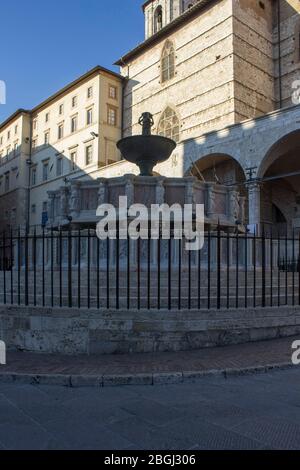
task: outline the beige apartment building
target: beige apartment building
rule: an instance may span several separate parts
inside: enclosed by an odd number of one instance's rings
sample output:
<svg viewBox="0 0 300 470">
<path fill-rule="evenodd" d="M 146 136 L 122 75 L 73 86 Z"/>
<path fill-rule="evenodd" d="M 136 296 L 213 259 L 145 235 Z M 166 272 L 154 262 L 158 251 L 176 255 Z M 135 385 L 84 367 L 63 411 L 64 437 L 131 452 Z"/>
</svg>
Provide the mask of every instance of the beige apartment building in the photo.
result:
<svg viewBox="0 0 300 470">
<path fill-rule="evenodd" d="M 113 165 L 121 159 L 115 144 L 121 138 L 122 112 L 121 108 L 123 80 L 119 75 L 101 67 L 96 67 L 49 98 L 30 111 L 20 110 L 0 126 L 0 154 L 1 158 L 0 175 L 0 209 L 4 217 L 2 228 L 9 229 L 28 225 L 29 227 L 45 225 L 49 220 L 49 195 L 53 192 L 67 187 L 72 180 L 85 181 L 96 181 L 102 167 Z"/>
<path fill-rule="evenodd" d="M 0 125 L 0 207 L 1 221 L 0 226 L 1 230 L 8 230 L 13 227 L 26 225 L 27 209 L 27 203 L 29 195 L 29 189 L 28 185 L 29 181 L 30 164 L 31 132 L 30 134 L 31 122 L 30 112 L 20 109 L 4 122 Z"/>
</svg>

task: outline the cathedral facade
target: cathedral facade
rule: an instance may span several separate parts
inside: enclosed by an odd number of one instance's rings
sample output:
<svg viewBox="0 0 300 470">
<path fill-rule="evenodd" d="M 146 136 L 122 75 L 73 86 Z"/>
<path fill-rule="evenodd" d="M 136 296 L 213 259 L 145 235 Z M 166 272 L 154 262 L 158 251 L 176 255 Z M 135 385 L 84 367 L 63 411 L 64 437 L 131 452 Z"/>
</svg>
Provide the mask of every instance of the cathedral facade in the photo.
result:
<svg viewBox="0 0 300 470">
<path fill-rule="evenodd" d="M 298 137 L 300 133 L 300 112 L 297 92 L 300 76 L 300 3 L 295 0 L 201 0 L 193 1 L 171 0 L 148 0 L 143 6 L 145 17 L 145 41 L 124 56 L 117 62 L 126 81 L 123 100 L 123 136 L 140 133 L 138 120 L 142 112 L 149 111 L 154 115 L 155 133 L 173 138 L 178 144 L 177 149 L 170 162 L 157 168 L 161 175 L 183 176 L 191 174 L 206 181 L 238 186 L 248 201 L 248 224 L 263 224 L 267 227 L 274 227 L 281 231 L 300 229 L 300 166 L 298 158 Z"/>
</svg>

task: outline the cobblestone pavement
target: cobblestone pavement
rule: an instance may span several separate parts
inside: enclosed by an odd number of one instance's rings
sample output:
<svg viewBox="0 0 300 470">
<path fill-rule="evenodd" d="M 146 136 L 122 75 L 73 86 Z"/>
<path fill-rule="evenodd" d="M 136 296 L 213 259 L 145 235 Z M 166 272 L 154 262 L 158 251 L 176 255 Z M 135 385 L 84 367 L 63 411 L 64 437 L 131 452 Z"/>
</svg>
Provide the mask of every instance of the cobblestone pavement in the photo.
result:
<svg viewBox="0 0 300 470">
<path fill-rule="evenodd" d="M 291 362 L 292 350 L 292 344 L 294 340 L 299 340 L 299 336 L 295 338 L 287 338 L 237 345 L 174 353 L 137 354 L 127 355 L 87 356 L 70 356 L 8 352 L 7 366 L 0 366 L 0 372 L 8 373 L 37 374 L 94 375 L 130 374 L 130 375 L 146 373 L 185 372 L 232 369 L 241 369 L 276 364 L 287 364 Z"/>
<path fill-rule="evenodd" d="M 207 377 L 195 383 L 152 387 L 142 386 L 103 388 L 84 388 L 76 389 L 53 386 L 37 386 L 16 384 L 0 385 L 0 449 L 84 449 L 129 450 L 142 449 L 146 450 L 227 449 L 300 449 L 300 373 L 298 368 L 260 375 L 225 379 L 220 377 Z"/>
</svg>

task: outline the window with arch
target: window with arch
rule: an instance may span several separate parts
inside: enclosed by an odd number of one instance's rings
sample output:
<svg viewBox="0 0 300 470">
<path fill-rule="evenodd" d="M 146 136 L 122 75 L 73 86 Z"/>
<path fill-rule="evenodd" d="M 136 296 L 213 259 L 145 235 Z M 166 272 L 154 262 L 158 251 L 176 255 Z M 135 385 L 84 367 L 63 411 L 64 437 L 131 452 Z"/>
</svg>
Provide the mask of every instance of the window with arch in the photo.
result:
<svg viewBox="0 0 300 470">
<path fill-rule="evenodd" d="M 158 6 L 155 11 L 154 14 L 154 33 L 156 33 L 162 29 L 163 23 L 163 11 L 161 6 Z"/>
<path fill-rule="evenodd" d="M 172 42 L 168 40 L 165 44 L 163 50 L 161 58 L 161 82 L 163 83 L 171 79 L 175 76 L 175 50 Z"/>
<path fill-rule="evenodd" d="M 180 138 L 180 124 L 179 119 L 176 113 L 172 108 L 168 107 L 167 107 L 163 113 L 160 119 L 158 126 L 158 134 L 165 137 L 172 139 L 176 142 L 178 142 Z"/>
</svg>

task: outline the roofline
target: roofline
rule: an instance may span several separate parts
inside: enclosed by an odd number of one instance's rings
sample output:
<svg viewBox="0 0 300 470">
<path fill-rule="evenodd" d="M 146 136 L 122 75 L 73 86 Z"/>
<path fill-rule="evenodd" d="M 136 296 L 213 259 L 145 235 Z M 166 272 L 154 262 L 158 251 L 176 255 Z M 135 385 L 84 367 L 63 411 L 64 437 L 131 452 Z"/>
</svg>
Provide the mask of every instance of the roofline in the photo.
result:
<svg viewBox="0 0 300 470">
<path fill-rule="evenodd" d="M 142 10 L 144 11 L 147 6 L 154 1 L 152 0 L 147 0 L 142 6 Z"/>
<path fill-rule="evenodd" d="M 55 100 L 68 91 L 82 82 L 86 80 L 90 77 L 98 73 L 106 73 L 115 77 L 124 82 L 125 78 L 116 72 L 112 71 L 108 69 L 98 65 L 77 79 L 70 83 L 48 98 L 32 109 L 31 110 L 27 110 L 20 108 L 7 118 L 4 122 L 0 123 L 0 130 L 7 126 L 8 124 L 18 116 L 24 114 L 33 114 L 51 102 Z"/>
<path fill-rule="evenodd" d="M 55 100 L 72 88 L 96 74 L 103 72 L 113 76 L 123 81 L 124 77 L 117 73 L 108 69 L 98 65 L 77 79 L 67 85 L 35 107 L 30 112 L 35 113 L 40 109 L 44 107 L 51 102 Z"/>
<path fill-rule="evenodd" d="M 159 31 L 147 39 L 142 43 L 125 55 L 120 58 L 114 65 L 122 66 L 127 64 L 130 60 L 137 56 L 149 47 L 154 44 L 158 42 L 174 30 L 180 27 L 185 21 L 189 21 L 196 17 L 199 12 L 211 3 L 216 2 L 221 0 L 199 0 L 193 7 L 189 9 L 163 28 Z M 145 7 L 150 0 L 144 4 Z"/>
<path fill-rule="evenodd" d="M 4 121 L 0 124 L 0 130 L 1 130 L 6 127 L 9 123 L 19 116 L 23 115 L 24 114 L 30 114 L 31 112 L 30 110 L 26 110 L 21 108 L 17 110 L 12 114 Z"/>
</svg>

